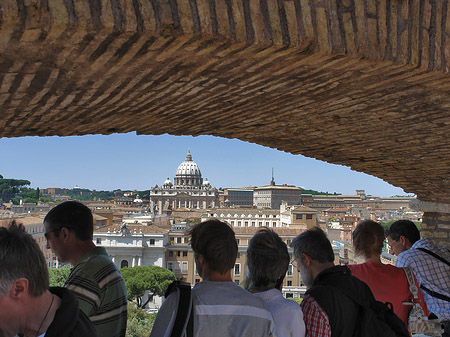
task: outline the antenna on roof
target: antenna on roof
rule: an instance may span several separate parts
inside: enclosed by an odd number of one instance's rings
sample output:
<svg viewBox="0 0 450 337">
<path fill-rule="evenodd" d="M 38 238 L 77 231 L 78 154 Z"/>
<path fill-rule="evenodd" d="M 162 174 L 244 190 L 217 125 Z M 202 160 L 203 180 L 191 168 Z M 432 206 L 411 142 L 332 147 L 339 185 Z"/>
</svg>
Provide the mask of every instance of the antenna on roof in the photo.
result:
<svg viewBox="0 0 450 337">
<path fill-rule="evenodd" d="M 272 168 L 272 178 L 270 184 L 272 186 L 276 185 L 275 184 L 274 177 L 274 168 Z"/>
</svg>

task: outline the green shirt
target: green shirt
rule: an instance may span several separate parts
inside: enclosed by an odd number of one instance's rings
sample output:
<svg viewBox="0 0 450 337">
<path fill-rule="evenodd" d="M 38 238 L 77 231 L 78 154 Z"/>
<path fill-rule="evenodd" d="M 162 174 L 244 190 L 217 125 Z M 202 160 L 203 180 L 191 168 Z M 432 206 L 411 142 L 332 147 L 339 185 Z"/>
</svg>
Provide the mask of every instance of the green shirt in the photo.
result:
<svg viewBox="0 0 450 337">
<path fill-rule="evenodd" d="M 127 320 L 127 293 L 125 283 L 119 271 L 107 254 L 105 248 L 101 247 L 96 247 L 81 258 L 79 262 L 73 267 L 67 280 L 64 286 L 76 294 L 79 300 L 80 309 L 88 316 L 97 330 L 99 337 L 118 337 L 125 336 Z"/>
</svg>

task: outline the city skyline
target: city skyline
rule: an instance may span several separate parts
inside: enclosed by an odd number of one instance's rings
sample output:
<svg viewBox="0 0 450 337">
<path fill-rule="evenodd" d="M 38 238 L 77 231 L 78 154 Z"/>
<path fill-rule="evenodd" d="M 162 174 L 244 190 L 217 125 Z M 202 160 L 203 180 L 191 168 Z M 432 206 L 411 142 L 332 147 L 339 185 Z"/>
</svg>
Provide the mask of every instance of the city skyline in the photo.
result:
<svg viewBox="0 0 450 337">
<path fill-rule="evenodd" d="M 173 181 L 177 168 L 190 150 L 194 161 L 199 165 L 204 179 L 208 178 L 212 185 L 218 188 L 269 185 L 273 168 L 275 184 L 286 184 L 330 193 L 355 194 L 355 189 L 364 189 L 368 195 L 377 195 L 383 197 L 406 194 L 401 188 L 395 187 L 373 176 L 353 171 L 345 166 L 330 164 L 300 155 L 294 155 L 269 148 L 235 139 L 231 140 L 209 136 L 150 136 L 128 133 L 105 136 L 97 135 L 66 137 L 36 137 L 4 138 L 0 139 L 0 152 L 2 156 L 0 167 L 0 173 L 5 178 L 26 179 L 31 181 L 31 187 L 45 188 L 50 187 L 72 188 L 76 186 L 93 190 L 146 190 L 157 184 L 161 186 L 167 177 Z"/>
</svg>

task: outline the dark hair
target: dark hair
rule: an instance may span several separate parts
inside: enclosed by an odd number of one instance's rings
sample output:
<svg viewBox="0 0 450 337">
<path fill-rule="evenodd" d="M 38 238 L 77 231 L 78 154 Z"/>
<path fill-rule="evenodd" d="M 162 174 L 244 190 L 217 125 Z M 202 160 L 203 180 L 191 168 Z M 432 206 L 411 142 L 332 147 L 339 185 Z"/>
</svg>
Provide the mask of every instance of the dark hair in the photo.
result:
<svg viewBox="0 0 450 337">
<path fill-rule="evenodd" d="M 203 255 L 204 258 L 211 270 L 224 274 L 228 271 L 233 268 L 237 257 L 238 247 L 234 232 L 229 225 L 218 220 L 208 220 L 194 226 L 189 233 L 191 237 L 191 245 L 194 253 Z"/>
<path fill-rule="evenodd" d="M 274 231 L 267 228 L 263 228 L 256 233 L 250 241 L 247 250 L 247 262 L 250 274 L 251 281 L 253 282 L 255 287 L 259 287 L 268 286 L 270 282 L 276 284 L 283 280 L 288 268 L 290 259 L 287 247 L 285 243 L 281 239 Z"/>
<path fill-rule="evenodd" d="M 84 241 L 93 240 L 93 217 L 90 209 L 81 203 L 76 201 L 67 201 L 58 205 L 49 211 L 44 219 L 44 223 L 49 226 L 49 230 L 56 230 L 65 227 L 73 231 L 78 239 Z M 57 238 L 59 235 L 59 231 L 53 232 Z"/>
<path fill-rule="evenodd" d="M 321 263 L 334 262 L 334 253 L 330 242 L 326 235 L 319 227 L 315 227 L 306 231 L 299 235 L 295 238 L 291 245 L 294 249 L 294 254 L 297 259 L 303 259 L 303 253 L 307 254 L 310 258 Z"/>
<path fill-rule="evenodd" d="M 394 241 L 398 241 L 400 238 L 400 236 L 404 236 L 413 244 L 420 239 L 420 233 L 416 225 L 412 221 L 408 220 L 398 220 L 391 224 L 389 228 L 385 231 L 386 236 L 390 236 Z"/>
<path fill-rule="evenodd" d="M 7 229 L 6 227 L 0 227 L 0 295 L 5 296 L 15 281 L 22 277 L 28 279 L 29 291 L 31 295 L 36 297 L 42 295 L 49 287 L 49 277 L 48 270 L 45 258 L 37 243 L 30 234 L 26 233 L 25 229 L 22 224 L 18 225 L 13 220 Z"/>
<path fill-rule="evenodd" d="M 370 220 L 365 220 L 359 223 L 352 234 L 353 244 L 355 251 L 358 255 L 362 255 L 367 258 L 374 256 L 381 255 L 382 250 L 385 237 L 384 232 L 384 227 L 380 224 L 374 221 Z"/>
</svg>

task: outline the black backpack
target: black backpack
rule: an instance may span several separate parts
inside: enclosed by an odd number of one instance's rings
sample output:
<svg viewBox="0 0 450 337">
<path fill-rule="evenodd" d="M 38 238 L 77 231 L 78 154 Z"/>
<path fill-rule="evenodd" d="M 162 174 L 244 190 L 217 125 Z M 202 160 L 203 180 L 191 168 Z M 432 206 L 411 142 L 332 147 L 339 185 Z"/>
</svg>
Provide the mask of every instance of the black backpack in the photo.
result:
<svg viewBox="0 0 450 337">
<path fill-rule="evenodd" d="M 185 282 L 179 281 L 174 281 L 169 285 L 165 295 L 166 299 L 172 292 L 176 292 L 177 298 L 176 318 L 171 331 L 170 337 L 183 337 L 181 336 L 192 337 L 193 335 L 193 300 L 192 295 L 191 288 L 190 284 Z"/>
<path fill-rule="evenodd" d="M 353 294 L 343 289 L 339 288 L 340 291 L 360 306 L 359 316 L 357 321 L 358 323 L 354 333 L 354 337 L 410 337 L 409 333 L 404 323 L 393 311 L 392 304 L 388 302 L 386 303 L 374 300 L 368 303 L 364 303 Z"/>
</svg>

